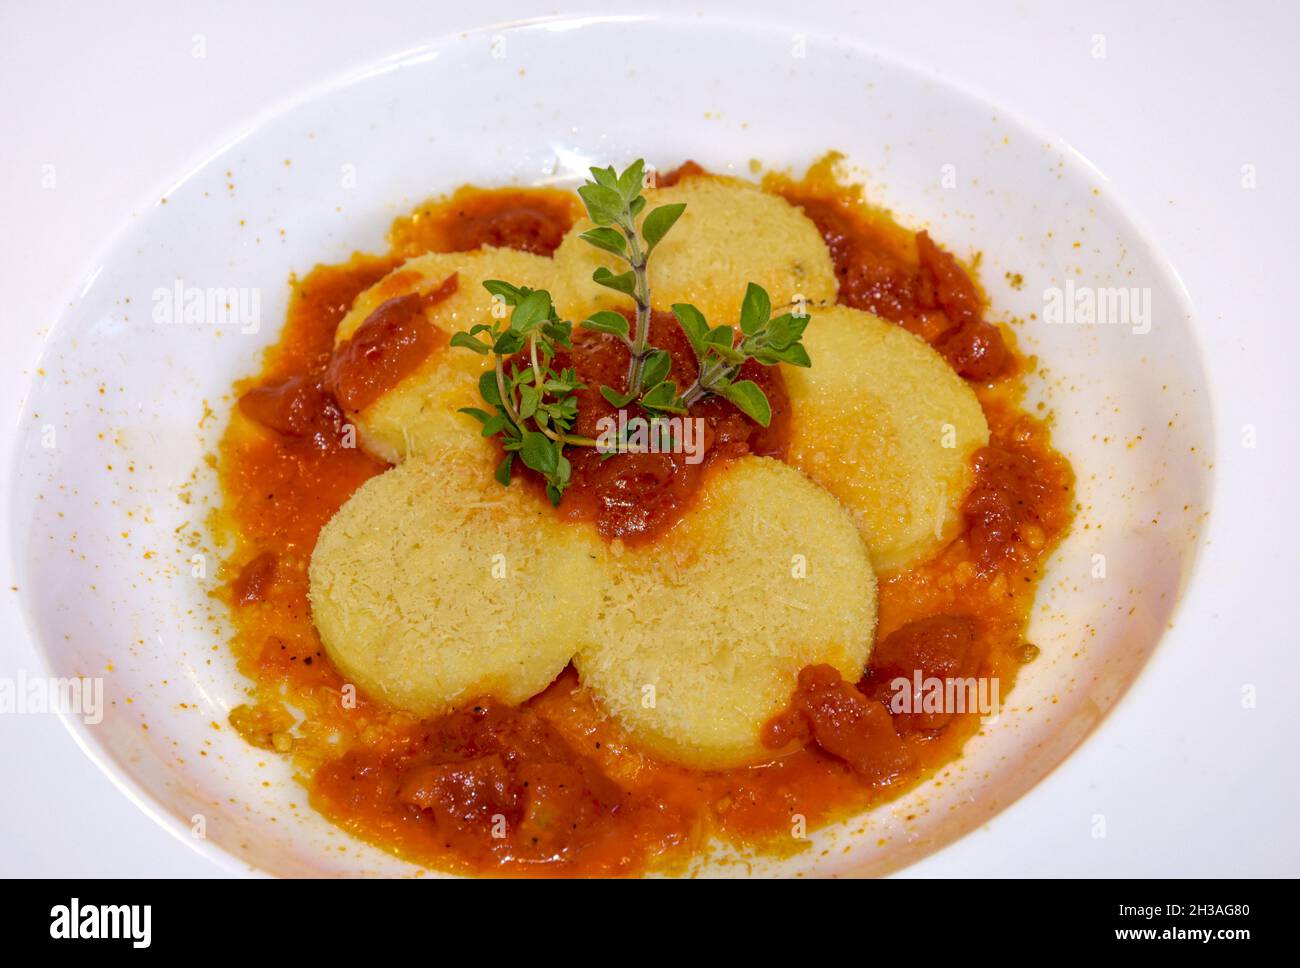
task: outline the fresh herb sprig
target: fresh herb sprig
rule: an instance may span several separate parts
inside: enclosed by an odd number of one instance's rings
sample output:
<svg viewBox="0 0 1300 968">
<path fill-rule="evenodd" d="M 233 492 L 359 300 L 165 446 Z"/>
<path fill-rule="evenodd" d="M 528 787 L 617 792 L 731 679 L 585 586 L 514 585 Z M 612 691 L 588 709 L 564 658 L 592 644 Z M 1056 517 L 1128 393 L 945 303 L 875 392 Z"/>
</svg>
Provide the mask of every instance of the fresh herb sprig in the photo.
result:
<svg viewBox="0 0 1300 968">
<path fill-rule="evenodd" d="M 627 319 L 613 311 L 600 311 L 581 324 L 585 329 L 617 335 L 626 343 L 630 353 L 625 392 L 621 394 L 607 387 L 600 391 L 613 406 L 621 407 L 640 396 L 643 386 L 654 386 L 666 373 L 670 361 L 667 354 L 651 345 L 650 335 L 652 312 L 647 268 L 650 255 L 686 209 L 684 202 L 658 206 L 646 215 L 638 233 L 637 220 L 647 203 L 642 193 L 645 180 L 645 162 L 639 158 L 620 174 L 612 167 L 591 169 L 592 179 L 579 188 L 578 193 L 595 227 L 579 235 L 584 241 L 623 260 L 630 268 L 617 274 L 605 266 L 597 267 L 592 276 L 594 282 L 632 298 L 636 307 L 635 335 L 630 338 Z"/>
<path fill-rule="evenodd" d="M 682 395 L 667 406 L 658 406 L 660 400 L 642 400 L 643 406 L 685 413 L 695 403 L 710 394 L 721 395 L 765 428 L 771 422 L 771 408 L 764 392 L 753 380 L 736 380 L 742 365 L 750 359 L 767 366 L 783 363 L 808 368 L 812 363 L 801 341 L 811 317 L 787 312 L 772 318 L 770 297 L 763 288 L 751 282 L 747 286 L 741 309 L 739 343 L 733 329 L 726 325 L 710 327 L 703 314 L 693 304 L 675 303 L 672 309 L 697 358 L 699 369 L 698 378 Z"/>
<path fill-rule="evenodd" d="M 512 308 L 508 322 L 502 318 L 453 334 L 449 344 L 494 357 L 493 369 L 482 374 L 478 385 L 481 398 L 495 410 L 494 414 L 472 406 L 460 410 L 482 423 L 481 434 L 486 437 L 500 435 L 506 455 L 496 468 L 495 477 L 503 486 L 508 486 L 515 456 L 545 479 L 547 497 L 557 506 L 571 478 L 571 464 L 564 454 L 565 445 L 595 446 L 595 440 L 569 433 L 578 414 L 576 392 L 584 387 L 571 367 L 558 373 L 550 366 L 559 348 L 570 348 L 572 324 L 557 317 L 549 292 L 490 279 L 483 284 L 487 290 Z M 527 347 L 529 360 L 521 366 L 511 360 Z"/>
<path fill-rule="evenodd" d="M 771 424 L 771 404 L 757 382 L 736 379 L 745 362 L 752 359 L 765 366 L 783 363 L 804 368 L 812 364 L 800 341 L 811 317 L 787 312 L 772 318 L 770 297 L 762 287 L 749 282 L 742 304 L 739 336 L 730 325 L 710 326 L 700 309 L 686 302 L 671 307 L 698 361 L 698 378 L 681 394 L 670 377 L 671 355 L 650 342 L 652 308 L 647 266 L 651 255 L 686 209 L 682 202 L 656 207 L 637 224 L 644 207 L 645 162 L 639 159 L 619 174 L 612 167 L 591 169 L 592 178 L 577 190 L 595 227 L 581 234 L 583 241 L 621 258 L 629 268 L 619 274 L 602 265 L 593 272 L 592 281 L 632 298 L 635 306 L 635 335 L 622 313 L 600 310 L 581 323 L 582 329 L 615 335 L 627 346 L 630 358 L 624 390 L 601 385 L 600 394 L 618 410 L 636 401 L 645 412 L 687 414 L 692 406 L 709 395 L 722 396 L 763 427 Z M 570 433 L 578 414 L 576 392 L 585 388 L 571 368 L 558 373 L 550 366 L 560 348 L 571 349 L 572 323 L 558 317 L 549 293 L 492 279 L 483 284 L 493 296 L 513 308 L 507 323 L 495 315 L 492 324 L 478 324 L 451 337 L 451 345 L 494 356 L 494 367 L 479 379 L 479 394 L 495 412 L 469 407 L 460 409 L 480 422 L 483 437 L 499 436 L 506 453 L 494 475 L 503 486 L 509 485 L 515 455 L 545 479 L 548 498 L 557 506 L 571 480 L 572 466 L 564 454 L 565 446 L 598 446 L 595 440 Z M 527 346 L 529 358 L 523 367 L 513 361 Z"/>
</svg>

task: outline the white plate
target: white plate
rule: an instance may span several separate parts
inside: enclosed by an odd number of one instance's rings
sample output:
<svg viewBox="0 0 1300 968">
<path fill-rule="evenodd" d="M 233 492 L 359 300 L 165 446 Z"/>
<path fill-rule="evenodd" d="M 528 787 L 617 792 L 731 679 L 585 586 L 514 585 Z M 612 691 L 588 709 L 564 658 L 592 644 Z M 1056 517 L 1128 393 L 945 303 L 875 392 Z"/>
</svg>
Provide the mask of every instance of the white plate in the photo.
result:
<svg viewBox="0 0 1300 968">
<path fill-rule="evenodd" d="M 223 723 L 244 692 L 224 643 L 225 619 L 195 565 L 213 573 L 214 550 L 177 539 L 201 524 L 214 484 L 205 462 L 224 425 L 232 380 L 251 371 L 284 316 L 288 273 L 381 247 L 391 217 L 459 183 L 572 183 L 590 162 L 621 164 L 640 154 L 665 166 L 690 157 L 716 169 L 746 173 L 749 159 L 799 168 L 830 147 L 843 150 L 873 198 L 962 255 L 984 252 L 980 272 L 998 319 L 1016 320 L 1022 345 L 1043 361 L 1032 392 L 1057 413 L 1056 442 L 1076 464 L 1082 512 L 1043 585 L 1029 636 L 1044 653 L 1022 676 L 1003 713 L 939 779 L 865 816 L 819 833 L 811 851 L 758 870 L 877 873 L 897 869 L 986 821 L 1059 763 L 1114 703 L 1158 643 L 1192 568 L 1211 485 L 1212 436 L 1205 380 L 1183 291 L 1166 261 L 1110 198 L 1104 180 L 1057 141 L 995 108 L 883 58 L 852 41 L 756 24 L 627 19 L 553 22 L 453 35 L 352 76 L 271 118 L 194 170 L 119 238 L 103 268 L 51 332 L 13 474 L 19 588 L 53 675 L 104 675 L 109 708 L 103 724 L 77 727 L 90 754 L 184 835 L 201 815 L 209 853 L 280 874 L 402 872 L 406 865 L 349 838 L 312 813 L 285 763 L 246 746 Z M 253 290 L 260 295 L 260 328 L 156 324 L 155 292 L 185 285 Z M 1150 325 L 1069 326 L 1044 323 L 1045 291 L 1067 285 L 1138 290 L 1150 296 Z"/>
</svg>

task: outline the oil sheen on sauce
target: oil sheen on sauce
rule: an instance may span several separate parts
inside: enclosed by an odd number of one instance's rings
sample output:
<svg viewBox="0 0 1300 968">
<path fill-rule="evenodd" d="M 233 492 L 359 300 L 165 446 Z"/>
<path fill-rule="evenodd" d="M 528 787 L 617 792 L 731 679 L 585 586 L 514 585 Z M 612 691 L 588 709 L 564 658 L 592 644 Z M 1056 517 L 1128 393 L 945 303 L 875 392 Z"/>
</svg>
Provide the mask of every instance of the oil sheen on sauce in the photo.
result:
<svg viewBox="0 0 1300 968">
<path fill-rule="evenodd" d="M 357 487 L 386 466 L 349 445 L 337 393 L 374 393 L 363 373 L 342 381 L 333 333 L 355 297 L 413 254 L 495 245 L 550 255 L 581 210 L 573 194 L 551 190 L 461 190 L 396 221 L 389 253 L 316 268 L 295 283 L 285 328 L 257 374 L 237 386 L 239 403 L 218 455 L 225 505 L 215 524 L 234 541 L 222 594 L 233 611 L 237 665 L 253 682 L 249 702 L 231 711 L 231 723 L 251 744 L 290 756 L 306 781 L 311 804 L 345 830 L 421 865 L 477 874 L 629 875 L 679 866 L 713 837 L 780 852 L 797 848 L 789 834 L 795 814 L 813 828 L 897 795 L 951 762 L 979 725 L 978 714 L 890 713 L 882 701 L 887 684 L 898 672 L 997 677 L 1004 698 L 1021 666 L 1038 652 L 1023 637 L 1042 562 L 1072 519 L 1074 478 L 1067 462 L 1052 449 L 1047 427 L 1020 406 L 1027 361 L 1017 355 L 1009 333 L 984 319 L 985 302 L 969 272 L 924 234 L 916 236 L 866 206 L 855 188 L 835 183 L 829 158 L 799 181 L 771 177 L 764 186 L 803 206 L 827 239 L 840 277 L 841 301 L 889 318 L 927 339 L 971 382 L 989 419 L 991 441 L 975 455 L 976 482 L 963 507 L 965 531 L 933 560 L 880 583 L 877 643 L 871 666 L 857 684 L 822 666 L 804 670 L 789 709 L 766 726 L 774 749 L 799 739 L 803 746 L 760 767 L 701 773 L 647 756 L 600 711 L 569 668 L 547 691 L 516 708 L 483 696 L 446 715 L 423 721 L 352 692 L 326 656 L 309 617 L 306 570 L 319 530 Z M 559 511 L 593 520 L 606 537 L 649 541 L 687 508 L 700 470 L 668 455 L 628 455 L 625 464 L 575 461 L 574 483 Z M 772 426 L 759 428 L 723 400 L 707 404 L 709 460 L 756 453 L 782 457 L 788 440 L 789 404 L 777 369 L 754 367 L 774 406 Z M 395 348 L 373 347 L 382 381 L 413 368 L 434 345 L 400 304 L 371 329 L 399 333 Z M 621 344 L 584 333 L 568 361 L 597 385 L 626 367 Z M 669 318 L 655 316 L 655 336 L 683 372 L 693 365 Z M 608 405 L 599 396 L 581 401 L 586 420 L 595 421 Z"/>
</svg>

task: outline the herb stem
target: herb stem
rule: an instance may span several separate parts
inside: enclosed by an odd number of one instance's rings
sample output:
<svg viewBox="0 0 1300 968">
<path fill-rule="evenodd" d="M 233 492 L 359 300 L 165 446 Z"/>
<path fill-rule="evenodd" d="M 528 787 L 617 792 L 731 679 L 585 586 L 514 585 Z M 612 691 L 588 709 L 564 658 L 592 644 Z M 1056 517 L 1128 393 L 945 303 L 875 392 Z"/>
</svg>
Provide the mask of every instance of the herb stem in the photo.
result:
<svg viewBox="0 0 1300 968">
<path fill-rule="evenodd" d="M 554 441 L 568 445 L 597 447 L 597 441 L 588 437 L 558 433 L 541 421 L 535 419 L 534 422 L 541 432 Z M 513 405 L 513 399 L 506 393 L 503 367 L 501 363 L 502 357 L 496 356 L 496 369 L 497 383 L 504 407 L 517 425 L 522 425 L 522 421 Z M 537 354 L 537 339 L 535 335 L 529 337 L 530 358 L 534 379 L 534 383 L 540 397 L 544 382 Z"/>
<path fill-rule="evenodd" d="M 626 207 L 624 220 L 619 225 L 627 239 L 629 252 L 627 259 L 637 281 L 633 295 L 636 305 L 636 334 L 630 345 L 630 354 L 626 393 L 640 393 L 644 363 L 650 345 L 649 341 L 651 314 L 647 266 L 648 262 L 647 253 L 643 252 L 630 209 Z"/>
<path fill-rule="evenodd" d="M 494 355 L 494 366 L 499 395 L 503 406 L 512 422 L 518 425 L 522 425 L 522 420 L 513 402 L 513 394 L 507 390 L 503 365 L 503 357 L 499 355 Z"/>
<path fill-rule="evenodd" d="M 540 394 L 544 383 L 544 379 L 540 367 L 537 354 L 537 343 L 536 336 L 532 335 L 529 339 L 530 358 L 534 379 L 534 384 Z"/>
<path fill-rule="evenodd" d="M 688 408 L 710 392 L 720 376 L 730 379 L 739 371 L 739 367 L 721 362 L 712 366 L 703 365 L 696 380 L 682 396 L 682 404 Z"/>
</svg>

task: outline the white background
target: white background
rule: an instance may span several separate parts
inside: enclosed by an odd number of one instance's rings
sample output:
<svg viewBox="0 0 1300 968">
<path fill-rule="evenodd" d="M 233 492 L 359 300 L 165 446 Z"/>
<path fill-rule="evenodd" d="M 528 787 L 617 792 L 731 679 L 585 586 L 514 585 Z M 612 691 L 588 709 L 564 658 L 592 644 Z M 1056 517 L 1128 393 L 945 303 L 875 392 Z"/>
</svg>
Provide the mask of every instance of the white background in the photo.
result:
<svg viewBox="0 0 1300 968">
<path fill-rule="evenodd" d="M 652 9 L 808 20 L 810 28 L 855 33 L 872 46 L 961 83 L 1063 137 L 1107 175 L 1126 209 L 1147 225 L 1190 291 L 1211 376 L 1217 427 L 1217 495 L 1206 551 L 1175 626 L 1138 683 L 1092 738 L 1046 781 L 988 826 L 913 869 L 920 874 L 1300 874 L 1298 730 L 1300 726 L 1300 608 L 1296 608 L 1300 342 L 1295 282 L 1300 273 L 1300 6 L 1287 2 L 1161 3 L 767 3 L 737 5 L 657 3 Z M 270 109 L 320 81 L 449 31 L 530 16 L 614 11 L 620 4 L 544 8 L 528 3 L 340 2 L 5 3 L 0 12 L 0 449 L 8 464 L 14 427 L 47 329 L 85 280 L 112 234 L 198 160 Z M 0 874 L 211 873 L 216 867 L 158 828 L 85 759 L 57 718 L 38 716 L 0 716 Z M 36 667 L 17 606 L 6 534 L 0 571 L 0 677 Z M 57 189 L 42 188 L 43 165 L 58 168 Z M 1257 707 L 1242 708 L 1243 687 L 1255 687 Z M 1244 165 L 1255 166 L 1257 188 L 1242 185 Z M 191 57 L 195 34 L 204 37 L 206 58 Z M 1098 35 L 1105 37 L 1106 59 L 1091 56 Z M 1246 426 L 1254 427 L 1256 447 L 1242 446 Z M 1093 836 L 1098 816 L 1105 817 L 1105 838 Z"/>
</svg>

